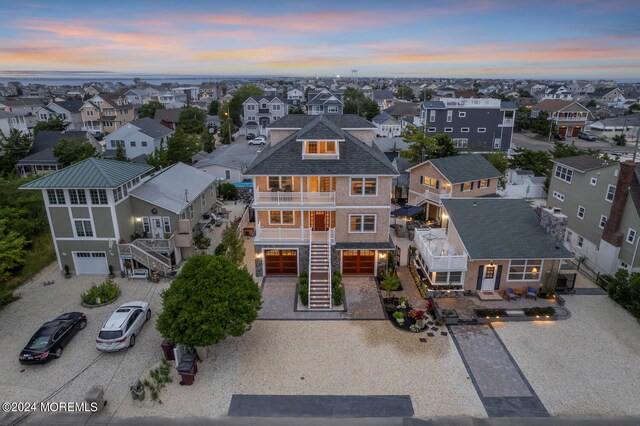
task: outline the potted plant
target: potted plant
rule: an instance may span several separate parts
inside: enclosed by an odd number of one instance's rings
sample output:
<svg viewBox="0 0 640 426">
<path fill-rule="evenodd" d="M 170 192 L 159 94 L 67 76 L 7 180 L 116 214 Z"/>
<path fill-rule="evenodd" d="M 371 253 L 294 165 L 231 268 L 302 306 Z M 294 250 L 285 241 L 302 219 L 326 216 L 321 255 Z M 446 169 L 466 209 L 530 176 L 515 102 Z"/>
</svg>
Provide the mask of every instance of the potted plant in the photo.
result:
<svg viewBox="0 0 640 426">
<path fill-rule="evenodd" d="M 71 278 L 72 275 L 71 275 L 69 266 L 65 264 L 64 266 L 64 270 L 65 272 L 64 277 L 68 279 Z"/>
<path fill-rule="evenodd" d="M 387 298 L 391 298 L 391 292 L 397 290 L 400 286 L 400 281 L 399 277 L 391 274 L 389 271 L 381 282 L 381 288 L 387 292 Z"/>
<path fill-rule="evenodd" d="M 402 326 L 404 324 L 405 318 L 404 320 L 404 315 L 402 312 L 398 311 L 397 311 L 393 313 L 393 317 L 395 318 L 398 325 Z"/>
<path fill-rule="evenodd" d="M 110 264 L 108 265 L 109 273 L 108 277 L 111 279 L 112 279 L 116 276 L 115 275 L 113 271 L 113 266 Z"/>
</svg>

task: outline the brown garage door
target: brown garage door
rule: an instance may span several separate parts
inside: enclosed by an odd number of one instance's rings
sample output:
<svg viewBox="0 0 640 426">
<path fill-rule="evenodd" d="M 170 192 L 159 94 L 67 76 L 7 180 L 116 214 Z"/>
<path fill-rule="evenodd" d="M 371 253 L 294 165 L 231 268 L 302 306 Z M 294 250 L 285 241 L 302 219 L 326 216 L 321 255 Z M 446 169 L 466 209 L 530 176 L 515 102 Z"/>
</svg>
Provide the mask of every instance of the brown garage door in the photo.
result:
<svg viewBox="0 0 640 426">
<path fill-rule="evenodd" d="M 265 271 L 267 275 L 297 275 L 297 250 L 264 250 L 265 266 Z"/>
<path fill-rule="evenodd" d="M 343 274 L 373 275 L 375 266 L 375 251 L 371 250 L 349 250 L 347 251 L 343 251 L 342 260 L 342 266 Z"/>
</svg>

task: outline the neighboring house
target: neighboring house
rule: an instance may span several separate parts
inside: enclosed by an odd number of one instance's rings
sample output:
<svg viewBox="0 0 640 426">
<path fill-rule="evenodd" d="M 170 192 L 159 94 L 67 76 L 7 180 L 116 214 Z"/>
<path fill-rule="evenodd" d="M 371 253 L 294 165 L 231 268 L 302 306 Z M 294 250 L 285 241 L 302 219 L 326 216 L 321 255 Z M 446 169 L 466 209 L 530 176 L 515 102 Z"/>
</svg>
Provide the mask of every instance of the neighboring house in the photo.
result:
<svg viewBox="0 0 640 426">
<path fill-rule="evenodd" d="M 120 144 L 123 148 L 128 159 L 132 159 L 139 156 L 152 154 L 155 149 L 166 148 L 168 139 L 174 132 L 174 131 L 150 118 L 145 117 L 126 124 L 122 127 L 106 136 L 103 140 L 105 150 L 115 151 Z"/>
<path fill-rule="evenodd" d="M 425 214 L 428 220 L 433 222 L 433 226 L 441 226 L 440 220 L 443 199 L 459 198 L 496 197 L 498 179 L 503 175 L 480 154 L 469 154 L 428 160 L 409 168 L 410 176 L 408 199 L 409 205 L 420 206 L 425 205 Z"/>
<path fill-rule="evenodd" d="M 12 127 L 21 131 L 21 132 L 30 134 L 37 121 L 35 112 L 46 104 L 45 100 L 34 98 L 20 98 L 18 99 L 13 99 L 0 101 L 0 110 L 12 113 L 14 117 Z"/>
<path fill-rule="evenodd" d="M 616 117 L 606 118 L 595 122 L 587 126 L 586 130 L 599 137 L 611 139 L 615 136 L 624 135 L 627 142 L 635 142 L 640 128 L 640 113 L 633 114 L 620 117 Z"/>
<path fill-rule="evenodd" d="M 355 115 L 322 115 L 318 116 L 290 115 L 271 125 L 270 141 L 245 171 L 245 175 L 253 178 L 254 198 L 252 206 L 256 212 L 256 231 L 254 242 L 257 276 L 297 275 L 303 272 L 310 272 L 311 297 L 310 309 L 331 309 L 330 280 L 332 269 L 346 275 L 377 275 L 379 259 L 384 259 L 394 248 L 389 239 L 391 183 L 397 172 L 385 155 L 373 143 L 374 132 L 371 123 Z"/>
<path fill-rule="evenodd" d="M 108 275 L 110 266 L 116 271 L 141 267 L 167 274 L 184 259 L 193 255 L 193 234 L 198 228 L 202 214 L 210 211 L 215 202 L 214 177 L 184 164 L 178 163 L 154 174 L 147 175 L 153 168 L 148 165 L 94 158 L 90 158 L 23 185 L 21 189 L 33 189 L 42 191 L 60 271 L 67 267 L 77 275 Z"/>
<path fill-rule="evenodd" d="M 373 142 L 389 159 L 391 161 L 400 156 L 400 151 L 408 149 L 408 145 L 402 137 L 376 137 Z"/>
<path fill-rule="evenodd" d="M 52 150 L 62 139 L 75 140 L 80 140 L 88 138 L 87 131 L 46 131 L 42 130 L 36 135 L 32 146 L 29 155 L 19 160 L 16 166 L 16 171 L 19 176 L 25 177 L 47 173 L 57 170 L 61 168 L 56 157 L 53 154 Z"/>
<path fill-rule="evenodd" d="M 620 89 L 616 87 L 606 88 L 597 89 L 589 94 L 589 98 L 595 100 L 599 105 L 612 106 L 621 106 L 626 101 L 624 92 Z"/>
<path fill-rule="evenodd" d="M 506 151 L 511 147 L 515 112 L 517 108 L 511 101 L 502 101 L 498 99 L 477 99 L 453 98 L 434 101 L 425 101 L 421 103 L 421 120 L 428 136 L 434 136 L 438 134 L 447 134 L 452 138 L 456 148 L 479 152 Z"/>
<path fill-rule="evenodd" d="M 318 90 L 310 90 L 308 93 L 306 106 L 308 115 L 318 115 L 323 114 L 332 115 L 338 115 L 343 114 L 343 105 L 342 92 L 338 91 L 330 91 L 325 88 Z"/>
<path fill-rule="evenodd" d="M 14 129 L 19 131 L 22 133 L 30 133 L 30 130 L 27 126 L 27 121 L 25 116 L 21 115 L 17 115 L 11 112 L 0 110 L 0 130 L 5 136 L 9 135 L 10 131 Z"/>
<path fill-rule="evenodd" d="M 277 96 L 250 96 L 243 104 L 243 125 L 246 129 L 246 133 L 252 133 L 256 135 L 264 134 L 266 126 L 278 119 L 283 117 L 288 114 L 288 107 L 285 101 L 281 98 Z"/>
<path fill-rule="evenodd" d="M 66 101 L 49 102 L 51 103 L 38 109 L 34 112 L 37 122 L 49 120 L 51 118 L 56 117 L 68 124 L 66 130 L 81 130 L 83 125 L 81 109 L 84 103 L 82 100 L 70 100 Z"/>
<path fill-rule="evenodd" d="M 156 96 L 152 96 L 150 100 L 155 100 L 161 103 L 167 109 L 177 109 L 181 108 L 186 105 L 187 101 L 187 94 L 180 92 L 164 91 L 160 91 Z"/>
<path fill-rule="evenodd" d="M 155 111 L 154 120 L 158 122 L 164 126 L 172 130 L 176 130 L 179 123 L 180 114 L 183 109 L 177 108 L 170 109 L 158 109 Z"/>
<path fill-rule="evenodd" d="M 221 181 L 232 183 L 243 182 L 245 179 L 244 172 L 247 167 L 256 157 L 262 148 L 246 144 L 232 144 L 220 146 L 213 151 L 197 161 L 193 166 L 215 176 Z"/>
<path fill-rule="evenodd" d="M 551 99 L 557 99 L 570 101 L 574 99 L 574 96 L 571 91 L 564 86 L 549 86 L 545 91 L 543 97 L 542 95 L 542 100 Z"/>
<path fill-rule="evenodd" d="M 395 101 L 393 106 L 383 110 L 401 123 L 401 130 L 404 130 L 408 123 L 420 127 L 420 105 L 416 103 L 400 101 Z"/>
<path fill-rule="evenodd" d="M 402 131 L 402 127 L 401 122 L 397 120 L 393 117 L 387 113 L 383 111 L 378 115 L 371 120 L 375 124 L 376 128 L 376 135 L 384 137 L 396 137 L 400 136 Z"/>
<path fill-rule="evenodd" d="M 108 134 L 120 128 L 125 124 L 134 120 L 134 106 L 128 103 L 125 97 L 113 94 L 108 94 L 102 93 L 93 96 L 92 98 L 86 101 L 80 109 L 82 117 L 83 125 L 82 129 L 95 134 Z"/>
<path fill-rule="evenodd" d="M 290 105 L 299 106 L 302 101 L 303 101 L 304 97 L 304 92 L 299 89 L 295 88 L 291 88 L 287 93 L 287 100 Z"/>
<path fill-rule="evenodd" d="M 635 272 L 640 270 L 640 261 L 637 257 L 638 235 L 640 231 L 640 183 L 638 175 L 639 171 L 632 162 L 618 163 L 588 156 L 554 159 L 554 167 L 550 183 L 547 203 L 549 207 L 558 208 L 568 217 L 568 225 L 564 238 L 566 247 L 571 251 L 591 269 L 602 274 L 613 274 L 619 268 L 625 268 Z"/>
<path fill-rule="evenodd" d="M 441 217 L 442 229 L 417 229 L 413 240 L 417 247 L 415 265 L 426 278 L 426 292 L 448 290 L 452 292 L 476 293 L 482 296 L 494 294 L 506 288 L 525 290 L 530 286 L 539 289 L 559 271 L 562 261 L 571 258 L 570 253 L 552 236 L 559 231 L 547 223 L 557 221 L 553 211 L 543 210 L 540 218 L 524 199 L 483 198 L 442 199 Z"/>
<path fill-rule="evenodd" d="M 130 89 L 123 94 L 123 95 L 127 100 L 129 104 L 136 106 L 140 106 L 148 102 L 154 98 L 156 98 L 160 95 L 160 91 L 151 87 L 141 89 Z"/>
<path fill-rule="evenodd" d="M 533 119 L 537 117 L 540 111 L 544 111 L 548 113 L 549 119 L 554 121 L 558 128 L 558 134 L 568 137 L 577 137 L 579 133 L 585 129 L 589 118 L 589 110 L 579 103 L 565 100 L 549 100 L 542 101 L 531 107 L 531 118 Z"/>
<path fill-rule="evenodd" d="M 394 96 L 392 91 L 388 90 L 373 90 L 372 92 L 371 99 L 375 101 L 378 105 L 381 111 L 391 107 L 394 105 Z"/>
</svg>

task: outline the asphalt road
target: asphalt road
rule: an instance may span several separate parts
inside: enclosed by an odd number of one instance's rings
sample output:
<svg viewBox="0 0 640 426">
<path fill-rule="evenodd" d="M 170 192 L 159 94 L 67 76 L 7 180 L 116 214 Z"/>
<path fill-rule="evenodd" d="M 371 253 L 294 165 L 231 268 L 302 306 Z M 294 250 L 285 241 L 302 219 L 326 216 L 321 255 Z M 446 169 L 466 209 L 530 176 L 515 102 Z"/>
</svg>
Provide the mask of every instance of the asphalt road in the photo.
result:
<svg viewBox="0 0 640 426">
<path fill-rule="evenodd" d="M 586 141 L 575 137 L 577 138 L 567 138 L 566 143 L 575 143 L 576 146 L 583 148 L 592 148 L 607 152 L 624 155 L 632 154 L 635 148 L 635 145 L 620 146 L 616 146 L 606 142 L 598 141 Z M 514 145 L 536 151 L 547 151 L 553 148 L 553 138 L 551 142 L 536 138 L 533 134 L 527 133 L 514 133 L 512 138 Z"/>
</svg>

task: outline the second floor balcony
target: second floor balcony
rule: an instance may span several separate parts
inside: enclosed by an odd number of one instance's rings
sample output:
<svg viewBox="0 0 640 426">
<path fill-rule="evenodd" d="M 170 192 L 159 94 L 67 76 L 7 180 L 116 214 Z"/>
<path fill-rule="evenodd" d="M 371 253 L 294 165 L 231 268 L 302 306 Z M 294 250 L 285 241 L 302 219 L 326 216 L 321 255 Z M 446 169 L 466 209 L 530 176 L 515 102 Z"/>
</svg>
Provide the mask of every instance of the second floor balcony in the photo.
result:
<svg viewBox="0 0 640 426">
<path fill-rule="evenodd" d="M 433 203 L 437 205 L 442 205 L 442 199 L 448 199 L 452 197 L 452 191 L 448 190 L 426 189 L 422 194 L 417 196 L 415 204 L 419 206 L 427 202 Z"/>
<path fill-rule="evenodd" d="M 416 229 L 414 238 L 414 242 L 422 259 L 426 264 L 430 272 L 463 271 L 467 271 L 467 256 L 463 251 L 458 249 L 453 245 L 449 243 L 448 237 L 446 229 Z"/>
<path fill-rule="evenodd" d="M 304 192 L 282 191 L 264 191 L 257 187 L 254 197 L 254 205 L 259 206 L 302 206 L 306 205 L 319 206 L 336 206 L 336 192 Z"/>
<path fill-rule="evenodd" d="M 313 229 L 304 227 L 296 228 L 287 227 L 287 228 L 280 227 L 264 226 L 260 222 L 256 224 L 254 240 L 257 243 L 279 243 L 283 242 L 300 243 L 308 243 L 313 237 L 314 240 L 321 240 L 328 239 L 331 243 L 335 243 L 335 228 L 330 228 L 325 231 L 314 231 Z"/>
</svg>

